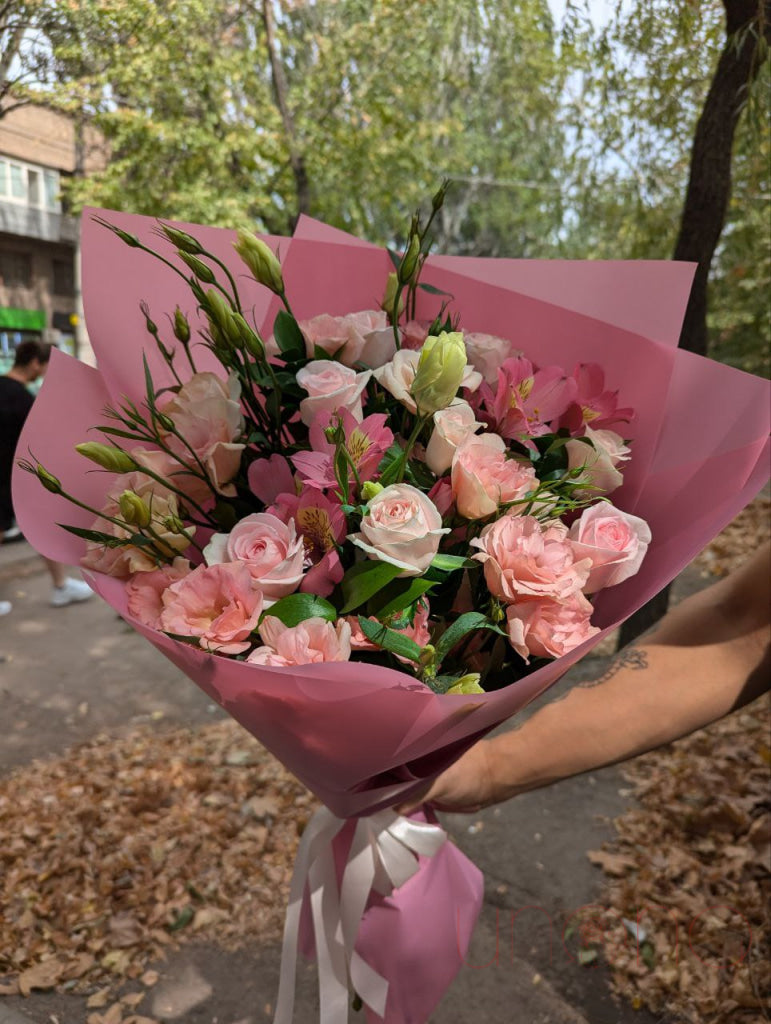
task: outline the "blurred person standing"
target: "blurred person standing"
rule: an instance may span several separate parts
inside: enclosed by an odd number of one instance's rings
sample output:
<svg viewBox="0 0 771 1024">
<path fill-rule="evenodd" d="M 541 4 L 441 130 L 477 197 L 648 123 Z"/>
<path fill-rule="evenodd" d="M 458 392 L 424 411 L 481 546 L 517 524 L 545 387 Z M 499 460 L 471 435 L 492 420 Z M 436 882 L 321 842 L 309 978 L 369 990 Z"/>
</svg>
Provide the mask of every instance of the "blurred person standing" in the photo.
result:
<svg viewBox="0 0 771 1024">
<path fill-rule="evenodd" d="M 52 345 L 36 340 L 26 340 L 16 348 L 14 365 L 7 374 L 0 377 L 0 544 L 6 534 L 14 525 L 14 513 L 12 504 L 11 483 L 15 452 L 25 421 L 35 400 L 27 386 L 44 376 L 48 366 Z M 68 576 L 64 565 L 43 557 L 52 582 L 51 605 L 58 607 L 86 600 L 93 596 L 93 592 L 83 580 Z M 8 614 L 12 609 L 10 601 L 0 601 L 0 616 Z"/>
</svg>

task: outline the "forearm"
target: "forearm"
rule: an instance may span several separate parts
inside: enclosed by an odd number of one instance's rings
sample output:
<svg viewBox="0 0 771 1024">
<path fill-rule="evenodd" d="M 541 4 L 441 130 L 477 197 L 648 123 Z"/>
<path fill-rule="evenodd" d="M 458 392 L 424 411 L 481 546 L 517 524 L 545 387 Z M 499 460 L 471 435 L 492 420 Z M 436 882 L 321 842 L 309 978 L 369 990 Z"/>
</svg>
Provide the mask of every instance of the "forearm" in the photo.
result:
<svg viewBox="0 0 771 1024">
<path fill-rule="evenodd" d="M 679 647 L 648 643 L 624 650 L 605 675 L 595 682 L 577 685 L 565 698 L 545 707 L 519 728 L 488 741 L 487 752 L 492 801 L 496 802 L 561 779 L 632 757 L 687 734 L 729 713 L 738 702 L 747 676 L 763 662 L 763 650 L 756 637 L 748 639 L 746 651 L 738 652 L 733 644 L 720 643 L 695 647 Z"/>
</svg>

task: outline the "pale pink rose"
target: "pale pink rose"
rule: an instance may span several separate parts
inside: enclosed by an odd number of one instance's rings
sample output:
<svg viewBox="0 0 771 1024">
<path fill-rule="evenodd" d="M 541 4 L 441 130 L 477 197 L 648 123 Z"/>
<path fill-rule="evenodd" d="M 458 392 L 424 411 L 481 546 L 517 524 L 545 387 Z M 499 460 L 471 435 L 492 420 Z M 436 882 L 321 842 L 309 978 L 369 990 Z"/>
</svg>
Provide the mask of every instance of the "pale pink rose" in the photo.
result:
<svg viewBox="0 0 771 1024">
<path fill-rule="evenodd" d="M 268 513 L 254 513 L 239 521 L 229 534 L 214 533 L 204 550 L 204 557 L 208 565 L 230 562 L 239 562 L 245 565 L 266 599 L 272 602 L 295 591 L 302 581 L 305 553 L 302 535 L 298 535 L 293 518 L 286 522 Z"/>
<path fill-rule="evenodd" d="M 585 593 L 592 593 L 609 586 L 617 585 L 638 572 L 652 537 L 648 524 L 642 519 L 615 508 L 608 502 L 601 502 L 584 510 L 580 517 L 570 528 L 569 538 L 578 559 L 588 559 L 592 569 L 584 588 Z"/>
<path fill-rule="evenodd" d="M 267 506 L 274 502 L 279 494 L 295 490 L 295 481 L 291 466 L 286 458 L 279 454 L 274 454 L 266 458 L 258 458 L 250 464 L 247 474 L 247 478 L 250 489 L 255 496 Z"/>
<path fill-rule="evenodd" d="M 429 322 L 410 320 L 400 328 L 400 340 L 402 349 L 413 350 L 420 350 L 428 335 Z"/>
<path fill-rule="evenodd" d="M 506 515 L 484 528 L 479 538 L 472 540 L 471 545 L 481 550 L 472 557 L 483 562 L 486 583 L 491 593 L 505 602 L 513 603 L 525 598 L 546 598 L 563 601 L 582 589 L 588 577 L 592 562 L 587 558 L 580 559 L 567 537 L 568 531 L 564 524 L 557 522 L 542 526 L 538 520 L 530 516 Z"/>
<path fill-rule="evenodd" d="M 248 569 L 240 563 L 226 563 L 210 566 L 202 565 L 168 587 L 164 594 L 159 626 L 164 632 L 175 635 L 197 638 L 202 648 L 222 654 L 241 654 L 250 647 L 250 636 L 257 627 L 263 608 L 263 594 L 255 587 Z"/>
<path fill-rule="evenodd" d="M 317 346 L 344 365 L 350 367 L 361 364 L 373 369 L 389 361 L 395 352 L 395 340 L 393 330 L 389 325 L 385 312 L 369 310 L 337 317 L 324 314 L 297 323 L 305 339 L 307 355 L 311 359 L 315 358 Z"/>
<path fill-rule="evenodd" d="M 139 529 L 133 525 L 121 526 L 109 519 L 123 520 L 118 500 L 125 490 L 132 491 L 145 501 L 151 513 L 150 526 L 155 534 L 155 543 L 164 556 L 173 557 L 189 548 L 196 529 L 192 526 L 187 528 L 187 536 L 170 531 L 165 524 L 167 517 L 178 517 L 178 504 L 176 496 L 150 477 L 139 471 L 115 476 L 100 516 L 91 525 L 91 529 L 110 536 L 128 540 Z M 138 572 L 149 572 L 158 568 L 158 559 L 149 548 L 130 545 L 111 548 L 89 539 L 86 543 L 86 552 L 80 563 L 85 567 L 112 576 L 122 578 Z"/>
<path fill-rule="evenodd" d="M 374 375 L 380 385 L 386 390 L 412 413 L 416 413 L 416 405 L 410 393 L 418 364 L 420 352 L 401 348 L 388 363 L 376 369 Z"/>
<path fill-rule="evenodd" d="M 464 340 L 467 356 L 474 369 L 480 372 L 485 381 L 491 385 L 496 385 L 498 378 L 498 371 L 504 360 L 521 355 L 520 351 L 515 349 L 512 342 L 506 339 L 480 332 L 464 332 Z"/>
<path fill-rule="evenodd" d="M 401 348 L 389 362 L 374 371 L 374 375 L 380 385 L 413 414 L 418 411 L 411 392 L 421 352 Z M 464 370 L 460 388 L 475 391 L 482 382 L 481 374 L 475 371 L 471 365 L 467 364 Z"/>
<path fill-rule="evenodd" d="M 570 469 L 584 468 L 579 480 L 586 481 L 587 489 L 606 494 L 618 488 L 623 482 L 622 474 L 617 466 L 628 459 L 632 452 L 624 443 L 620 435 L 610 430 L 594 430 L 586 428 L 584 436 L 593 443 L 587 444 L 579 439 L 572 439 L 566 443 L 565 447 L 568 457 L 568 464 Z"/>
<path fill-rule="evenodd" d="M 320 413 L 332 413 L 345 408 L 360 422 L 363 416 L 361 395 L 371 375 L 371 371 L 358 373 L 351 368 L 342 365 L 334 360 L 313 360 L 297 372 L 297 380 L 301 387 L 308 392 L 309 397 L 300 401 L 300 411 L 302 422 L 308 427 Z"/>
<path fill-rule="evenodd" d="M 311 617 L 290 628 L 274 616 L 266 615 L 258 631 L 266 645 L 253 650 L 246 660 L 252 664 L 276 666 L 291 666 L 327 662 L 349 661 L 351 653 L 351 626 L 344 618 L 332 623 L 319 617 Z"/>
<path fill-rule="evenodd" d="M 137 573 L 126 581 L 126 589 L 129 613 L 141 622 L 152 628 L 158 628 L 163 605 L 162 598 L 164 592 L 171 584 L 187 576 L 191 571 L 190 562 L 178 556 L 172 564 L 147 572 Z"/>
<path fill-rule="evenodd" d="M 401 577 L 419 575 L 426 570 L 437 553 L 442 535 L 450 531 L 442 526 L 442 518 L 436 507 L 424 493 L 409 484 L 395 484 L 385 488 L 369 502 L 367 512 L 361 522 L 361 533 L 348 535 L 350 540 L 365 551 L 369 557 L 388 562 L 402 568 Z"/>
<path fill-rule="evenodd" d="M 182 460 L 195 467 L 195 460 L 189 451 L 191 447 L 205 468 L 215 490 L 219 493 L 230 496 L 236 494 L 232 481 L 240 469 L 241 454 L 245 446 L 235 440 L 243 433 L 244 423 L 240 403 L 240 384 L 233 373 L 226 382 L 211 372 L 195 373 L 178 392 L 159 402 L 157 407 L 171 420 L 184 441 L 172 433 L 166 435 L 165 440 L 171 450 Z"/>
<path fill-rule="evenodd" d="M 599 628 L 590 624 L 590 617 L 594 608 L 581 592 L 576 592 L 562 602 L 549 600 L 524 601 L 509 605 L 506 610 L 510 643 L 527 664 L 530 656 L 541 658 L 560 658 L 599 632 Z"/>
<path fill-rule="evenodd" d="M 457 510 L 461 516 L 470 519 L 485 518 L 495 513 L 501 505 L 522 498 L 537 487 L 537 480 L 531 464 L 507 457 L 506 445 L 502 438 L 494 434 L 485 434 L 478 437 L 472 435 L 456 449 L 452 463 L 451 482 Z"/>
<path fill-rule="evenodd" d="M 432 472 L 439 476 L 451 467 L 456 448 L 484 426 L 476 421 L 474 412 L 468 403 L 457 398 L 450 406 L 433 414 L 434 428 L 425 452 L 425 460 Z"/>
</svg>

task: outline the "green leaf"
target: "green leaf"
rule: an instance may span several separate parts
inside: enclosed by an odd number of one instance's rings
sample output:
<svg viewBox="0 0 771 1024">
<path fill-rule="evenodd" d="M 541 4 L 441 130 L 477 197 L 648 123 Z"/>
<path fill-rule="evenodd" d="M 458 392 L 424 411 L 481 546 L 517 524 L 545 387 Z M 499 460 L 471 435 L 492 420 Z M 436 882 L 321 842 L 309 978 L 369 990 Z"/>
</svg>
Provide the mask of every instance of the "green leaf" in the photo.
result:
<svg viewBox="0 0 771 1024">
<path fill-rule="evenodd" d="M 394 579 L 403 570 L 399 567 L 387 562 L 368 559 L 357 563 L 346 572 L 341 582 L 341 588 L 345 603 L 340 614 L 347 614 L 359 607 Z"/>
<path fill-rule="evenodd" d="M 372 598 L 368 610 L 382 619 L 401 611 L 414 603 L 435 585 L 434 581 L 416 577 L 405 579 L 395 579 Z"/>
<path fill-rule="evenodd" d="M 396 631 L 389 628 L 381 623 L 360 615 L 358 619 L 360 627 L 367 638 L 375 645 L 394 654 L 408 659 L 414 662 L 419 662 L 423 649 L 411 639 Z"/>
<path fill-rule="evenodd" d="M 80 538 L 101 544 L 109 548 L 114 548 L 131 545 L 131 541 L 127 538 L 122 539 L 109 534 L 94 530 L 76 527 L 59 523 L 58 526 L 70 533 Z"/>
<path fill-rule="evenodd" d="M 280 310 L 275 318 L 273 331 L 276 342 L 285 360 L 291 362 L 304 358 L 306 353 L 304 338 L 294 317 L 284 310 Z"/>
<path fill-rule="evenodd" d="M 427 283 L 419 282 L 418 288 L 432 295 L 445 296 L 451 299 L 454 298 L 453 294 L 441 289 Z"/>
<path fill-rule="evenodd" d="M 480 561 L 470 559 L 463 556 L 459 556 L 443 554 L 437 554 L 431 563 L 431 568 L 440 570 L 446 572 L 451 572 L 460 569 L 480 568 Z"/>
<path fill-rule="evenodd" d="M 154 412 L 155 406 L 155 396 L 154 385 L 146 356 L 143 351 L 143 362 L 145 382 L 147 400 L 150 410 Z"/>
<path fill-rule="evenodd" d="M 193 921 L 194 913 L 194 909 L 192 905 L 188 905 L 181 909 L 172 922 L 168 927 L 168 931 L 175 932 L 184 928 Z"/>
<path fill-rule="evenodd" d="M 447 655 L 469 632 L 481 628 L 487 628 L 490 624 L 486 615 L 478 612 L 471 612 L 463 614 L 456 619 L 441 636 L 436 644 L 437 656 L 436 660 L 439 665 Z"/>
<path fill-rule="evenodd" d="M 261 617 L 261 621 L 265 616 L 274 616 L 287 626 L 292 627 L 311 617 L 318 617 L 334 623 L 339 615 L 331 603 L 317 595 L 302 593 L 295 593 L 282 598 L 268 608 Z"/>
</svg>

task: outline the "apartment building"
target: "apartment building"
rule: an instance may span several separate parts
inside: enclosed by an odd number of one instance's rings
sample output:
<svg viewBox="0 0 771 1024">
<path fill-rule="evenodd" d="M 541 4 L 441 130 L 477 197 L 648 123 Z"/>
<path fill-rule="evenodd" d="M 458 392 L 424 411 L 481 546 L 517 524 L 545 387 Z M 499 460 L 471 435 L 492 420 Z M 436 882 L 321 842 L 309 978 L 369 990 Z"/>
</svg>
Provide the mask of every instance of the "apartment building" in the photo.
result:
<svg viewBox="0 0 771 1024">
<path fill-rule="evenodd" d="M 27 338 L 47 340 L 89 362 L 94 361 L 82 323 L 76 262 L 79 257 L 77 221 L 62 208 L 61 182 L 76 171 L 77 161 L 75 129 L 71 119 L 47 108 L 28 105 L 9 110 L 0 119 L 0 373 L 12 363 L 14 347 Z M 97 167 L 103 157 L 92 135 L 87 141 L 83 161 L 86 172 Z"/>
</svg>

